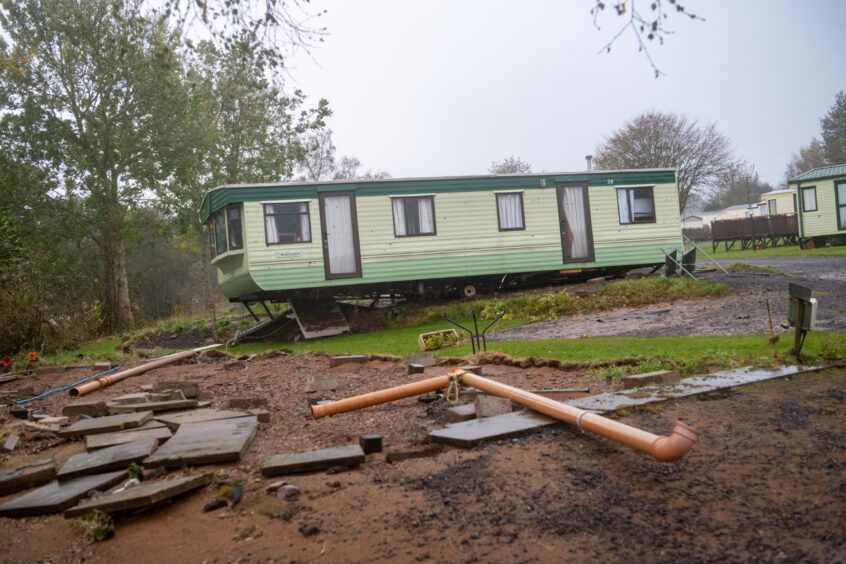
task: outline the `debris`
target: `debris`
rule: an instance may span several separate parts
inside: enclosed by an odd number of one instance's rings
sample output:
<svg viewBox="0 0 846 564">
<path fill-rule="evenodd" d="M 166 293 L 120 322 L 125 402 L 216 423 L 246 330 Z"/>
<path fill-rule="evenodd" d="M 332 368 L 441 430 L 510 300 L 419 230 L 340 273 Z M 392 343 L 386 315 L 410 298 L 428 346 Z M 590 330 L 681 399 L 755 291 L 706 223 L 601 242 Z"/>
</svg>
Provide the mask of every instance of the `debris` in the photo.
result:
<svg viewBox="0 0 846 564">
<path fill-rule="evenodd" d="M 178 468 L 188 465 L 209 464 L 239 460 L 255 435 L 258 424 L 255 416 L 245 416 L 234 418 L 181 424 L 173 437 L 166 442 L 157 452 L 144 461 L 144 467 L 162 466 L 169 468 Z"/>
<path fill-rule="evenodd" d="M 432 367 L 436 366 L 436 360 L 432 352 L 421 352 L 410 355 L 407 360 L 409 364 L 416 364 L 420 365 L 424 367 Z"/>
<path fill-rule="evenodd" d="M 142 484 L 138 478 L 131 478 L 120 488 L 113 493 L 115 494 L 121 493 L 129 489 L 140 486 Z"/>
<path fill-rule="evenodd" d="M 623 376 L 622 381 L 624 388 L 629 389 L 651 384 L 667 384 L 679 381 L 680 375 L 677 370 L 662 370 L 646 373 Z"/>
<path fill-rule="evenodd" d="M 228 506 L 229 500 L 223 497 L 217 497 L 211 501 L 206 504 L 203 508 L 203 512 L 210 512 Z"/>
<path fill-rule="evenodd" d="M 207 486 L 212 480 L 212 474 L 197 474 L 189 476 L 165 481 L 142 484 L 104 497 L 84 502 L 65 511 L 64 514 L 66 518 L 78 517 L 92 511 L 99 511 L 109 514 L 131 510 L 146 509 L 157 505 L 164 501 L 185 493 Z"/>
<path fill-rule="evenodd" d="M 417 399 L 418 402 L 426 404 L 434 402 L 438 400 L 442 397 L 437 394 L 423 394 L 425 395 L 420 395 Z"/>
<path fill-rule="evenodd" d="M 225 404 L 228 409 L 242 409 L 244 410 L 254 408 L 265 408 L 268 406 L 268 402 L 267 398 L 254 397 L 252 398 L 237 398 L 229 399 Z"/>
<path fill-rule="evenodd" d="M 303 523 L 297 530 L 305 537 L 310 537 L 319 533 L 320 529 L 316 525 L 307 523 Z"/>
<path fill-rule="evenodd" d="M 364 450 L 358 445 L 347 445 L 347 446 L 315 450 L 304 452 L 280 454 L 272 456 L 261 465 L 261 471 L 266 476 L 272 476 L 323 470 L 335 465 L 342 464 L 349 466 L 355 466 L 365 461 Z"/>
<path fill-rule="evenodd" d="M 414 374 L 424 373 L 425 369 L 424 365 L 413 363 L 409 363 L 407 369 L 407 374 L 411 375 Z"/>
<path fill-rule="evenodd" d="M 359 444 L 365 454 L 380 452 L 383 450 L 383 445 L 382 436 L 377 434 L 367 434 L 359 436 Z"/>
<path fill-rule="evenodd" d="M 86 436 L 86 449 L 90 451 L 147 438 L 155 438 L 160 445 L 172 436 L 170 429 L 162 423 L 157 421 L 149 421 L 142 426 L 137 428 L 119 432 L 91 435 Z"/>
<path fill-rule="evenodd" d="M 140 462 L 151 454 L 155 449 L 158 443 L 155 438 L 147 438 L 129 443 L 121 444 L 86 453 L 79 453 L 71 456 L 59 471 L 57 476 L 60 481 L 68 480 L 80 476 L 124 468 L 132 462 Z"/>
<path fill-rule="evenodd" d="M 277 490 L 276 495 L 278 498 L 283 499 L 287 501 L 295 501 L 299 498 L 300 494 L 300 489 L 296 486 L 291 484 L 287 484 L 282 486 Z"/>
<path fill-rule="evenodd" d="M 65 416 L 60 416 L 58 417 L 47 417 L 40 420 L 39 422 L 44 425 L 63 425 L 68 424 L 69 418 Z"/>
<path fill-rule="evenodd" d="M 56 469 L 54 461 L 50 459 L 38 461 L 34 463 L 11 470 L 7 470 L 0 472 L 0 496 L 11 494 L 26 489 L 44 484 L 54 479 L 56 475 Z"/>
<path fill-rule="evenodd" d="M 28 422 L 24 424 L 24 430 L 26 431 L 38 433 L 56 433 L 62 428 L 58 425 L 44 425 L 37 423 Z"/>
<path fill-rule="evenodd" d="M 475 403 L 469 404 L 459 405 L 451 407 L 446 410 L 446 418 L 448 423 L 454 423 L 471 420 L 476 418 L 476 407 Z"/>
<path fill-rule="evenodd" d="M 235 508 L 240 502 L 243 495 L 243 488 L 239 483 L 228 480 L 218 484 L 218 494 L 229 501 L 230 507 Z"/>
<path fill-rule="evenodd" d="M 199 399 L 200 391 L 199 384 L 194 382 L 170 381 L 165 381 L 154 384 L 151 391 L 158 392 L 173 390 L 178 390 L 182 392 L 185 399 Z"/>
<path fill-rule="evenodd" d="M 317 374 L 309 377 L 305 387 L 305 393 L 312 393 L 318 391 L 329 391 L 336 390 L 338 387 L 337 379 L 332 374 Z"/>
<path fill-rule="evenodd" d="M 477 364 L 471 364 L 459 366 L 459 369 L 465 371 L 472 372 L 478 375 L 482 375 L 482 366 Z"/>
<path fill-rule="evenodd" d="M 77 437 L 87 435 L 113 432 L 120 431 L 125 429 L 138 427 L 149 421 L 153 414 L 151 411 L 133 413 L 101 417 L 90 419 L 81 419 L 72 425 L 60 431 L 59 436 L 66 438 Z"/>
<path fill-rule="evenodd" d="M 265 409 L 258 408 L 254 408 L 247 411 L 248 414 L 256 416 L 259 423 L 269 423 L 271 418 L 270 416 L 270 412 Z"/>
<path fill-rule="evenodd" d="M 141 411 L 149 411 L 154 412 L 171 411 L 189 409 L 197 407 L 199 401 L 195 400 L 180 399 L 182 400 L 176 400 L 138 403 L 119 405 L 109 404 L 109 414 L 118 414 L 131 413 Z"/>
<path fill-rule="evenodd" d="M 386 456 L 386 461 L 389 465 L 411 459 L 431 457 L 441 453 L 444 449 L 442 445 L 429 444 L 421 447 L 408 450 L 389 452 Z"/>
<path fill-rule="evenodd" d="M 156 415 L 156 420 L 165 424 L 172 429 L 178 429 L 181 425 L 189 423 L 208 422 L 217 420 L 230 419 L 249 416 L 248 414 L 240 411 L 230 411 L 207 408 L 205 409 L 198 409 L 176 413 L 167 413 Z"/>
<path fill-rule="evenodd" d="M 12 433 L 7 438 L 4 443 L 2 448 L 6 452 L 13 452 L 15 449 L 20 439 L 20 435 Z"/>
<path fill-rule="evenodd" d="M 349 363 L 355 363 L 362 364 L 368 362 L 369 358 L 365 355 L 341 355 L 339 356 L 334 356 L 330 357 L 330 366 L 334 367 Z"/>
<path fill-rule="evenodd" d="M 19 419 L 25 420 L 29 419 L 30 411 L 26 408 L 18 406 L 12 406 L 9 411 L 12 416 Z"/>
<path fill-rule="evenodd" d="M 512 403 L 510 399 L 484 394 L 478 394 L 475 399 L 475 408 L 477 418 L 490 417 L 510 413 L 512 410 Z"/>
<path fill-rule="evenodd" d="M 68 417 L 80 415 L 86 415 L 92 417 L 100 417 L 108 415 L 108 409 L 104 401 L 88 401 L 83 402 L 73 403 L 65 405 L 62 409 L 62 415 Z"/>
<path fill-rule="evenodd" d="M 92 490 L 108 489 L 124 480 L 127 474 L 125 470 L 82 477 L 62 482 L 54 481 L 8 502 L 0 507 L 0 516 L 18 517 L 62 512 L 71 507 L 78 501 L 83 498 Z"/>
<path fill-rule="evenodd" d="M 274 493 L 284 486 L 289 485 L 289 482 L 282 480 L 278 481 L 270 483 L 272 484 L 267 485 L 265 489 L 267 493 Z"/>
</svg>

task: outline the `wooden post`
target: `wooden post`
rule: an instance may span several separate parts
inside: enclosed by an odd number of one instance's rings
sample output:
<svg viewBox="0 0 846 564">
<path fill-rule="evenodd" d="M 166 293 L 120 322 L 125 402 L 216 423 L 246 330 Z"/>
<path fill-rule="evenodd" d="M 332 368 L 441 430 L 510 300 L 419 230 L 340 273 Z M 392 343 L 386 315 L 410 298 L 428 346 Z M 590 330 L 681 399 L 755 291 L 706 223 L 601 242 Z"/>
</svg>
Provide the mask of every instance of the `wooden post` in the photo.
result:
<svg viewBox="0 0 846 564">
<path fill-rule="evenodd" d="M 795 328 L 793 354 L 798 358 L 800 357 L 803 340 L 802 338 L 805 332 L 803 327 L 804 323 L 804 318 L 805 304 L 804 300 L 794 298 L 790 298 L 796 302 L 796 309 Z"/>
</svg>

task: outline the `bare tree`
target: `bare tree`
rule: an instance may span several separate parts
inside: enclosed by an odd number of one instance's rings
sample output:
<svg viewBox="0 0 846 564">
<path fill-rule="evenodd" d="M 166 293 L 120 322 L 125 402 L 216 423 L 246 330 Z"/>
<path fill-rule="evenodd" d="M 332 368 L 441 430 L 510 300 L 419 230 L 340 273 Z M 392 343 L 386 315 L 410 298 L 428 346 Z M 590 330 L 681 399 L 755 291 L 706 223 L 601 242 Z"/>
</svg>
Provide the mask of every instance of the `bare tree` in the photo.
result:
<svg viewBox="0 0 846 564">
<path fill-rule="evenodd" d="M 824 145 L 819 139 L 813 138 L 808 145 L 799 149 L 798 153 L 794 153 L 785 170 L 785 183 L 796 176 L 815 168 L 825 166 L 829 164 L 826 158 Z"/>
<path fill-rule="evenodd" d="M 492 174 L 500 175 L 505 174 L 510 174 L 531 173 L 532 171 L 530 164 L 520 159 L 519 157 L 510 156 L 500 161 L 493 161 L 487 170 Z"/>
<path fill-rule="evenodd" d="M 742 161 L 737 163 L 722 175 L 720 181 L 720 187 L 716 189 L 707 202 L 705 208 L 707 210 L 720 210 L 733 205 L 744 204 L 754 204 L 758 202 L 762 194 L 773 190 L 772 186 L 761 180 L 754 166 Z"/>
<path fill-rule="evenodd" d="M 728 138 L 717 130 L 714 124 L 699 125 L 697 121 L 673 113 L 647 112 L 627 122 L 603 142 L 595 151 L 597 167 L 605 169 L 655 168 L 677 167 L 677 184 L 679 192 L 680 211 L 684 211 L 691 193 L 707 194 L 720 187 L 721 178 L 737 163 Z"/>
<path fill-rule="evenodd" d="M 332 178 L 336 168 L 335 155 L 336 149 L 332 140 L 332 131 L 327 127 L 307 135 L 302 143 L 306 152 L 298 167 L 303 174 L 302 179 L 315 182 Z"/>
</svg>

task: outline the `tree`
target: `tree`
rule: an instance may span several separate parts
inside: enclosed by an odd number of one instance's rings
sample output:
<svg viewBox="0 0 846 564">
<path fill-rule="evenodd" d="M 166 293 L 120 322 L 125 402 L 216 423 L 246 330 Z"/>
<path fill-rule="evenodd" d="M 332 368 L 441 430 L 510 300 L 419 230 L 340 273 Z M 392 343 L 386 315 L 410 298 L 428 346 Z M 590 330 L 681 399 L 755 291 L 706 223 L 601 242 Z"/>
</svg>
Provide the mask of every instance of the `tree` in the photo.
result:
<svg viewBox="0 0 846 564">
<path fill-rule="evenodd" d="M 840 91 L 836 96 L 834 104 L 825 117 L 821 121 L 823 151 L 828 164 L 832 165 L 841 164 L 846 164 L 846 91 Z"/>
<path fill-rule="evenodd" d="M 305 154 L 299 165 L 300 170 L 305 174 L 301 177 L 305 180 L 314 182 L 331 179 L 336 167 L 335 154 L 336 149 L 332 140 L 332 131 L 328 127 L 308 134 L 302 142 Z"/>
<path fill-rule="evenodd" d="M 705 211 L 720 210 L 733 205 L 744 204 L 754 204 L 758 202 L 762 194 L 773 190 L 772 186 L 761 180 L 754 167 L 744 162 L 739 162 L 731 168 L 720 178 L 720 185 L 707 201 Z"/>
<path fill-rule="evenodd" d="M 114 330 L 130 326 L 134 322 L 126 270 L 126 219 L 134 205 L 171 176 L 171 164 L 181 148 L 170 145 L 167 138 L 178 124 L 170 119 L 169 95 L 178 79 L 177 40 L 162 19 L 148 19 L 141 12 L 138 0 L 116 3 L 109 0 L 36 0 L 19 4 L 7 3 L 0 17 L 7 41 L 2 44 L 3 56 L 21 59 L 24 53 L 33 55 L 19 72 L 6 72 L 0 88 L 4 141 L 25 151 L 28 161 L 49 172 L 53 185 L 61 186 L 65 199 L 78 202 L 76 208 L 78 228 L 97 244 L 103 265 L 103 294 L 107 326 Z"/>
<path fill-rule="evenodd" d="M 799 149 L 798 153 L 794 153 L 786 168 L 785 175 L 785 183 L 791 179 L 803 173 L 818 167 L 826 166 L 829 162 L 826 157 L 824 145 L 816 138 L 814 137 L 808 145 Z"/>
<path fill-rule="evenodd" d="M 606 169 L 655 168 L 677 168 L 677 184 L 679 193 L 680 211 L 683 212 L 692 193 L 703 195 L 718 188 L 721 180 L 736 164 L 729 139 L 717 130 L 714 124 L 699 125 L 696 121 L 680 115 L 653 111 L 642 114 L 627 122 L 603 142 L 595 151 L 597 168 Z"/>
<path fill-rule="evenodd" d="M 513 156 L 510 156 L 500 161 L 493 161 L 488 169 L 489 173 L 497 175 L 511 174 L 532 173 L 531 164 Z"/>
</svg>

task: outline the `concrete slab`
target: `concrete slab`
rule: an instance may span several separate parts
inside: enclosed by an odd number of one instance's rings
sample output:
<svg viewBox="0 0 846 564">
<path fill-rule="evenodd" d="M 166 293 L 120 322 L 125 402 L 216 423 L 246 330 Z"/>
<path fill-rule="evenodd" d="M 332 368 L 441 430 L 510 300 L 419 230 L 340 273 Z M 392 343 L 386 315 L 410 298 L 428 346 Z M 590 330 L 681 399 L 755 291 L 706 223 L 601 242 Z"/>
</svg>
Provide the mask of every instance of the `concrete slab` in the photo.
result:
<svg viewBox="0 0 846 564">
<path fill-rule="evenodd" d="M 108 409 L 104 401 L 84 401 L 65 405 L 62 409 L 62 415 L 69 417 L 79 415 L 85 415 L 91 417 L 100 417 L 108 415 Z"/>
<path fill-rule="evenodd" d="M 157 421 L 151 421 L 139 428 L 113 433 L 86 436 L 86 449 L 90 451 L 136 441 L 141 439 L 152 438 L 156 439 L 157 443 L 161 444 L 172 437 L 172 433 L 166 425 Z"/>
<path fill-rule="evenodd" d="M 332 448 L 295 453 L 278 454 L 271 457 L 261 464 L 261 471 L 267 477 L 273 476 L 316 471 L 340 465 L 347 466 L 356 466 L 365 461 L 365 455 L 360 445 L 356 444 Z"/>
<path fill-rule="evenodd" d="M 240 459 L 254 437 L 258 426 L 257 418 L 252 416 L 181 424 L 174 436 L 170 439 L 151 456 L 144 460 L 144 467 L 164 466 L 166 468 L 179 468 L 186 466 L 236 461 Z"/>
<path fill-rule="evenodd" d="M 31 464 L 13 469 L 0 472 L 0 496 L 8 495 L 26 489 L 42 485 L 54 479 L 56 475 L 56 468 L 53 459 L 46 459 Z"/>
<path fill-rule="evenodd" d="M 20 435 L 12 433 L 6 439 L 3 445 L 2 450 L 6 452 L 13 452 L 15 449 L 20 439 Z"/>
<path fill-rule="evenodd" d="M 341 355 L 330 357 L 330 366 L 334 367 L 350 363 L 362 364 L 368 362 L 369 358 L 367 355 Z"/>
<path fill-rule="evenodd" d="M 83 502 L 64 511 L 65 518 L 79 517 L 95 510 L 110 514 L 125 511 L 146 509 L 151 508 L 165 501 L 193 490 L 204 487 L 211 483 L 214 474 L 209 473 L 190 476 L 158 482 L 146 483 L 119 493 Z"/>
<path fill-rule="evenodd" d="M 59 431 L 59 436 L 66 438 L 78 437 L 87 435 L 114 432 L 124 430 L 124 429 L 137 427 L 147 422 L 154 414 L 150 411 L 143 411 L 134 413 L 108 416 L 89 419 L 83 419 L 64 429 Z"/>
<path fill-rule="evenodd" d="M 169 390 L 180 390 L 186 399 L 199 399 L 200 389 L 198 383 L 193 382 L 171 381 L 165 381 L 154 384 L 150 391 L 159 392 Z"/>
<path fill-rule="evenodd" d="M 451 407 L 446 410 L 446 418 L 448 423 L 456 423 L 471 420 L 476 418 L 476 408 L 475 403 L 470 403 L 472 404 L 459 405 Z"/>
<path fill-rule="evenodd" d="M 318 391 L 330 391 L 338 389 L 338 382 L 334 375 L 328 374 L 317 374 L 309 377 L 304 390 L 307 393 L 312 393 Z"/>
<path fill-rule="evenodd" d="M 148 437 L 131 442 L 104 448 L 90 452 L 76 454 L 70 457 L 58 472 L 57 477 L 60 482 L 81 476 L 125 468 L 130 464 L 140 462 L 152 454 L 158 445 L 157 439 Z"/>
<path fill-rule="evenodd" d="M 628 389 L 633 388 L 640 387 L 652 384 L 669 384 L 679 381 L 680 375 L 677 370 L 661 370 L 650 372 L 624 376 L 621 378 L 624 388 Z"/>
<path fill-rule="evenodd" d="M 182 424 L 202 422 L 236 418 L 249 416 L 249 414 L 238 411 L 220 410 L 208 408 L 171 413 L 156 414 L 155 419 L 165 424 L 172 429 L 178 429 Z"/>
<path fill-rule="evenodd" d="M 130 413 L 142 411 L 150 411 L 155 413 L 166 411 L 173 411 L 189 409 L 197 407 L 198 401 L 194 400 L 183 399 L 181 400 L 175 400 L 155 402 L 136 403 L 121 405 L 117 405 L 109 404 L 109 410 L 110 414 L 117 414 Z"/>
<path fill-rule="evenodd" d="M 305 339 L 311 339 L 336 335 L 350 331 L 350 327 L 337 302 L 333 300 L 323 300 L 316 302 L 306 299 L 289 301 L 296 320 Z"/>
<path fill-rule="evenodd" d="M 474 401 L 477 418 L 490 417 L 506 414 L 512 412 L 512 403 L 510 399 L 484 394 L 478 394 Z"/>
<path fill-rule="evenodd" d="M 87 495 L 89 491 L 94 490 L 104 491 L 123 481 L 127 475 L 126 469 L 113 472 L 82 477 L 62 482 L 55 481 L 14 499 L 0 507 L 0 516 L 18 517 L 56 513 L 61 512 L 71 507 Z"/>
<path fill-rule="evenodd" d="M 145 392 L 133 393 L 123 395 L 112 399 L 111 403 L 115 405 L 128 405 L 149 402 L 151 398 L 150 394 Z"/>
<path fill-rule="evenodd" d="M 429 437 L 433 442 L 468 448 L 472 447 L 483 441 L 506 439 L 532 431 L 536 429 L 558 423 L 557 421 L 546 416 L 529 411 L 523 410 L 493 417 L 472 420 L 450 425 L 442 429 L 434 430 L 429 433 Z"/>
</svg>

